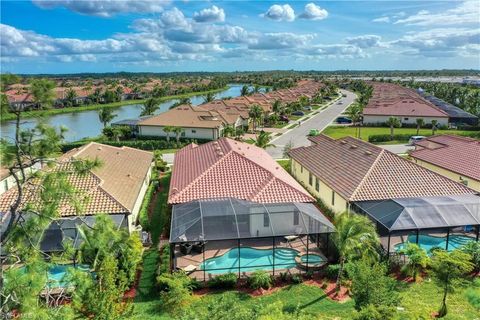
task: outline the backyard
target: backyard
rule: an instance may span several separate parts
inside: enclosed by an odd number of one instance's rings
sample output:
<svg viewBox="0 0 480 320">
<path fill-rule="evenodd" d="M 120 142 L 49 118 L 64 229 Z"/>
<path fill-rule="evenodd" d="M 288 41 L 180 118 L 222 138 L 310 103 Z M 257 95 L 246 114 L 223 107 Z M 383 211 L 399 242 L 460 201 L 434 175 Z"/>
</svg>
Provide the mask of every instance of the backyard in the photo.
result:
<svg viewBox="0 0 480 320">
<path fill-rule="evenodd" d="M 321 133 L 323 133 L 335 139 L 342 138 L 347 136 L 351 136 L 355 137 L 358 131 L 358 127 L 346 126 L 329 126 Z M 386 127 L 361 127 L 361 139 L 368 142 L 368 137 L 372 135 L 390 135 L 390 128 Z M 467 136 L 471 136 L 479 133 L 475 131 L 455 130 L 437 130 L 435 134 L 447 134 Z M 417 134 L 416 128 L 394 128 L 394 135 L 408 135 L 412 136 Z M 419 135 L 429 136 L 433 134 L 431 129 L 420 129 Z M 388 144 L 405 143 L 405 141 L 389 141 Z"/>
</svg>

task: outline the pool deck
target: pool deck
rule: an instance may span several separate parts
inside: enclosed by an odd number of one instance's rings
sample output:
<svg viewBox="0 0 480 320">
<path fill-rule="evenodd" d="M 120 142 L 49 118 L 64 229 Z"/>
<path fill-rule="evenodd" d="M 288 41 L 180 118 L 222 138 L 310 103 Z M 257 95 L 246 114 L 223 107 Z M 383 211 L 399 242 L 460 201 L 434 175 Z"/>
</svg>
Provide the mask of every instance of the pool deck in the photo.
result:
<svg viewBox="0 0 480 320">
<path fill-rule="evenodd" d="M 179 250 L 179 246 L 176 246 L 175 255 L 175 267 L 179 269 L 184 269 L 189 266 L 194 266 L 198 268 L 189 274 L 190 276 L 199 280 L 203 280 L 205 275 L 206 280 L 210 279 L 216 275 L 198 269 L 200 265 L 203 261 L 203 253 L 196 253 L 192 251 L 190 254 L 186 255 L 182 254 Z M 238 243 L 237 240 L 223 240 L 221 241 L 211 241 L 206 243 L 205 250 L 205 260 L 223 255 L 224 254 L 233 248 L 237 248 Z M 275 238 L 275 248 L 288 248 L 297 250 L 300 255 L 307 254 L 307 240 L 306 236 L 303 236 L 291 241 L 287 241 L 282 238 Z M 248 239 L 244 240 L 241 240 L 241 247 L 249 247 L 257 249 L 272 249 L 273 242 L 272 239 Z M 310 241 L 309 244 L 309 253 L 317 254 L 326 259 L 325 255 L 321 251 L 314 242 Z M 306 271 L 298 267 L 288 269 L 290 273 L 303 273 Z M 282 269 L 282 266 L 275 266 L 275 274 L 279 274 L 281 272 L 285 272 L 286 269 Z M 241 271 L 241 276 L 245 277 L 252 272 L 245 271 Z M 238 273 L 238 269 L 236 269 L 231 271 Z"/>
</svg>

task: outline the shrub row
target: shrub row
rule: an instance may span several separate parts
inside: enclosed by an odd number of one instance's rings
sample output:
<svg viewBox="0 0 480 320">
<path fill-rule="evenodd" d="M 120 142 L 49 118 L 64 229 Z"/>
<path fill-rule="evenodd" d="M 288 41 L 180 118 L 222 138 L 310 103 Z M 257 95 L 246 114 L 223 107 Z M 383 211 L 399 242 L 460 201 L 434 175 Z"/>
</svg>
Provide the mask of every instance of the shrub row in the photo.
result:
<svg viewBox="0 0 480 320">
<path fill-rule="evenodd" d="M 155 190 L 158 184 L 156 178 L 152 173 L 151 181 L 145 194 L 139 213 L 139 221 L 142 227 L 145 231 L 149 231 L 150 224 L 149 222 L 148 209 L 153 196 Z"/>
<path fill-rule="evenodd" d="M 372 143 L 386 142 L 394 140 L 397 141 L 407 142 L 413 134 L 394 134 L 392 140 L 390 134 L 380 134 L 378 135 L 371 135 L 368 137 L 368 141 Z"/>
<path fill-rule="evenodd" d="M 97 141 L 100 143 L 118 147 L 125 146 L 149 151 L 153 150 L 166 149 L 172 149 L 181 148 L 195 141 L 187 139 L 177 144 L 176 141 L 172 141 L 168 142 L 164 140 L 137 140 L 115 141 Z M 89 141 L 78 141 L 80 142 L 67 143 L 62 146 L 62 151 L 65 152 L 75 148 L 81 147 L 85 144 L 89 143 Z"/>
</svg>

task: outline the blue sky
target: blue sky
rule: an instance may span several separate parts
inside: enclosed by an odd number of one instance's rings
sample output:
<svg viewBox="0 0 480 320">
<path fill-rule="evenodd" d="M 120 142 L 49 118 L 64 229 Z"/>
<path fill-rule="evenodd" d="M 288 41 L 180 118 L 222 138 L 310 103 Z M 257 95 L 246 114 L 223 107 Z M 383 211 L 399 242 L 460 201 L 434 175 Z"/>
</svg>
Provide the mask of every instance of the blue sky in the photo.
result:
<svg viewBox="0 0 480 320">
<path fill-rule="evenodd" d="M 55 0 L 9 1 L 1 0 L 1 72 L 28 73 L 57 73 L 139 71 L 163 72 L 172 71 L 221 71 L 282 69 L 315 70 L 361 69 L 366 70 L 393 69 L 407 69 L 480 68 L 480 1 L 475 1 L 285 1 L 238 1 L 90 0 Z"/>
</svg>

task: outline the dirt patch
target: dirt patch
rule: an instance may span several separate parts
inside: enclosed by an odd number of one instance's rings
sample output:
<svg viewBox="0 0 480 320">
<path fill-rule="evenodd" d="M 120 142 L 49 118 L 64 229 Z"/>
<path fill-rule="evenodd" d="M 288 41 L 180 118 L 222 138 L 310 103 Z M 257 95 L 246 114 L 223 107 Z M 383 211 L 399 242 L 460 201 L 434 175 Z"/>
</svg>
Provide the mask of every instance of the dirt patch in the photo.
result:
<svg viewBox="0 0 480 320">
<path fill-rule="evenodd" d="M 337 293 L 336 288 L 336 284 L 334 281 L 330 281 L 326 283 L 328 284 L 324 290 L 325 294 L 331 299 L 338 302 L 342 303 L 347 301 L 351 298 L 348 294 L 348 288 L 341 286 L 339 291 Z"/>
</svg>

